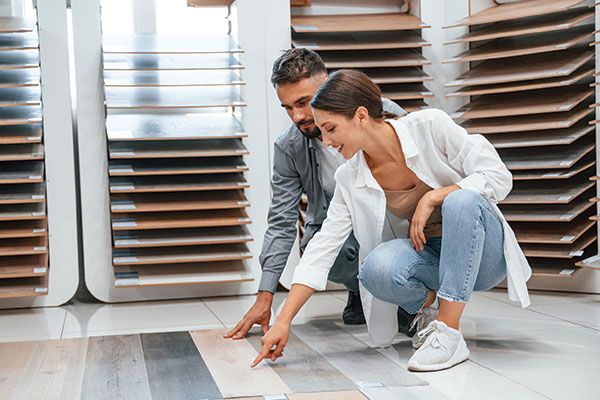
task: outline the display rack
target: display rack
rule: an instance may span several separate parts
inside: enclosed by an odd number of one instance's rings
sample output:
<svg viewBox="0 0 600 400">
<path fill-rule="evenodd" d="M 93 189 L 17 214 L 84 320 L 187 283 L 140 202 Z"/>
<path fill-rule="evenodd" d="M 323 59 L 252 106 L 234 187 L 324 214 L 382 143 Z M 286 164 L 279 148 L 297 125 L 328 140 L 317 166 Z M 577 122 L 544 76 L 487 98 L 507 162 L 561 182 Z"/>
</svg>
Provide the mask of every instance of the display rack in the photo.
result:
<svg viewBox="0 0 600 400">
<path fill-rule="evenodd" d="M 473 14 L 448 27 L 468 26 L 469 32 L 445 44 L 467 43 L 469 50 L 447 59 L 444 63 L 469 63 L 469 70 L 445 85 L 449 89 L 448 97 L 463 97 L 471 100 L 452 115 L 471 134 L 483 134 L 493 144 L 513 176 L 513 190 L 500 205 L 532 267 L 534 277 L 570 278 L 580 270 L 575 264 L 587 256 L 597 253 L 597 230 L 588 218 L 593 215 L 592 204 L 587 200 L 594 195 L 593 183 L 588 179 L 593 175 L 596 162 L 594 128 L 589 124 L 593 117 L 594 89 L 590 87 L 594 70 L 594 52 L 590 47 L 595 31 L 595 13 L 583 1 L 571 0 L 544 1 L 534 0 L 496 5 Z"/>
</svg>

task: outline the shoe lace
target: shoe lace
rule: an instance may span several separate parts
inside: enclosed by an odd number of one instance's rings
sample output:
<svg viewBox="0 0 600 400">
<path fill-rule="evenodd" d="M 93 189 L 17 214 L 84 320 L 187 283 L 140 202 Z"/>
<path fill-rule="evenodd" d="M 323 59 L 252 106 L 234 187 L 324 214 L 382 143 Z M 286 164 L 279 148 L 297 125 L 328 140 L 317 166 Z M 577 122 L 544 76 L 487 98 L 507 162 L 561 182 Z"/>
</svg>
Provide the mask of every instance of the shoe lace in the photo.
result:
<svg viewBox="0 0 600 400">
<path fill-rule="evenodd" d="M 421 311 L 418 311 L 410 325 L 410 330 L 413 330 L 416 326 L 416 331 L 419 332 L 424 329 L 427 317 L 424 311 L 420 310 Z"/>
<path fill-rule="evenodd" d="M 424 329 L 418 332 L 420 340 L 425 340 L 425 338 L 431 335 L 431 339 L 429 343 L 433 348 L 446 347 L 440 339 L 440 330 L 437 324 L 431 323 Z"/>
</svg>

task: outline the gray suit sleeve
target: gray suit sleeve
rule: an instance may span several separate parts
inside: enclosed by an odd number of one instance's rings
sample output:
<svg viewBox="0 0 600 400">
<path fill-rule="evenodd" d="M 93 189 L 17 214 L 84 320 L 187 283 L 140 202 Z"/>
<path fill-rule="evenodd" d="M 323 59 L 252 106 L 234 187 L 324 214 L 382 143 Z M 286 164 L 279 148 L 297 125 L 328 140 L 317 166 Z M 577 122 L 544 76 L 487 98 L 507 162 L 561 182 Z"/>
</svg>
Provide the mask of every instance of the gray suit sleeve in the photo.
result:
<svg viewBox="0 0 600 400">
<path fill-rule="evenodd" d="M 302 186 L 300 178 L 291 158 L 276 143 L 274 149 L 274 156 L 273 173 L 271 185 L 273 195 L 268 214 L 268 227 L 264 237 L 261 253 L 259 259 L 262 269 L 261 280 L 259 286 L 259 291 L 275 292 L 278 283 L 296 238 L 297 230 L 297 222 L 299 215 L 299 203 L 302 193 Z"/>
<path fill-rule="evenodd" d="M 400 116 L 407 114 L 407 112 L 396 103 L 388 99 L 384 98 L 382 98 L 383 108 L 384 111 Z"/>
</svg>

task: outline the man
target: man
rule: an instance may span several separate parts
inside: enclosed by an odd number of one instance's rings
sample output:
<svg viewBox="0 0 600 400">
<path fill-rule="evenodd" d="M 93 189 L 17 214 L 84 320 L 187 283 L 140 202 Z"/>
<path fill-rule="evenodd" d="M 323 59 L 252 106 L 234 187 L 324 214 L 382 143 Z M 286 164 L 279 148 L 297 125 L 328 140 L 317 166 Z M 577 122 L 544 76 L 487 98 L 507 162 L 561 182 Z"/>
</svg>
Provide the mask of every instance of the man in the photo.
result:
<svg viewBox="0 0 600 400">
<path fill-rule="evenodd" d="M 345 161 L 339 152 L 324 146 L 321 139 L 321 133 L 314 123 L 310 102 L 327 76 L 327 70 L 320 56 L 311 50 L 299 48 L 287 51 L 274 62 L 271 80 L 282 106 L 294 123 L 275 141 L 272 186 L 273 195 L 268 216 L 268 225 L 259 259 L 262 267 L 262 274 L 256 301 L 240 322 L 226 334 L 225 338 L 242 339 L 254 324 L 260 324 L 264 333 L 268 330 L 274 293 L 296 237 L 299 202 L 303 191 L 307 192 L 308 204 L 304 236 L 300 245 L 303 250 L 315 233 L 319 231 L 326 217 L 328 206 L 335 190 L 334 171 Z M 348 290 L 348 301 L 342 315 L 343 323 L 351 325 L 364 324 L 365 320 L 360 299 L 358 281 L 358 244 L 352 233 L 340 251 L 328 277 L 330 281 L 343 284 Z M 384 98 L 384 110 L 397 115 L 405 115 L 404 109 Z"/>
</svg>

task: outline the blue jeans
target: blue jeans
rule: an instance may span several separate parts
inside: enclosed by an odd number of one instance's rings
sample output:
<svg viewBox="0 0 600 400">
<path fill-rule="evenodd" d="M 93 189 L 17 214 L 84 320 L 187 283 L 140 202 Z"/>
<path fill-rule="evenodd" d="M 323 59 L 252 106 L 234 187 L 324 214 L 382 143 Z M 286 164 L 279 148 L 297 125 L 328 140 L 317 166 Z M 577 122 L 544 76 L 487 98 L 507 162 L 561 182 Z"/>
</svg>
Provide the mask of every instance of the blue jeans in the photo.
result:
<svg viewBox="0 0 600 400">
<path fill-rule="evenodd" d="M 502 223 L 489 204 L 481 195 L 467 189 L 459 189 L 448 195 L 442 204 L 442 238 L 428 238 L 423 251 L 417 252 L 411 245 L 410 239 L 396 239 L 383 243 L 371 252 L 363 261 L 358 278 L 366 289 L 375 297 L 383 301 L 398 305 L 410 314 L 414 314 L 422 308 L 428 296 L 430 289 L 437 292 L 439 297 L 449 301 L 467 303 L 473 290 L 484 291 L 496 286 L 506 277 L 506 266 L 503 249 L 504 237 Z"/>
</svg>

